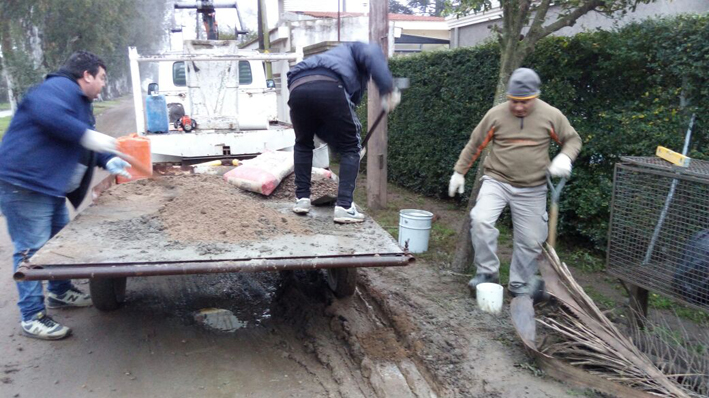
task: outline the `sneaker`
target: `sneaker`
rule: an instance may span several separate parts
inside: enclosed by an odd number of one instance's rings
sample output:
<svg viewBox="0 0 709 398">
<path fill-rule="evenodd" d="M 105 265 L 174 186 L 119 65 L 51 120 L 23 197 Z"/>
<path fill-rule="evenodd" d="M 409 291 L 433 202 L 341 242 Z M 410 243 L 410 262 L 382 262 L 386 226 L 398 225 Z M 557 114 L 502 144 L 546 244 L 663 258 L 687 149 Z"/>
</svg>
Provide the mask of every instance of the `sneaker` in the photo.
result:
<svg viewBox="0 0 709 398">
<path fill-rule="evenodd" d="M 92 306 L 91 296 L 84 293 L 72 285 L 64 294 L 57 295 L 48 291 L 47 306 L 49 308 L 83 307 Z"/>
<path fill-rule="evenodd" d="M 353 202 L 348 210 L 340 206 L 335 206 L 334 213 L 334 223 L 356 223 L 363 222 L 365 217 L 364 214 L 358 212 L 356 208 Z"/>
<path fill-rule="evenodd" d="M 474 298 L 476 295 L 477 289 L 477 285 L 484 283 L 499 283 L 499 274 L 487 274 L 481 273 L 472 278 L 468 283 L 468 287 Z"/>
<path fill-rule="evenodd" d="M 57 340 L 66 337 L 71 333 L 71 329 L 58 323 L 45 313 L 43 312 L 39 312 L 29 320 L 21 322 L 21 326 L 24 336 L 46 340 Z"/>
<path fill-rule="evenodd" d="M 548 301 L 550 297 L 545 288 L 545 283 L 543 279 L 534 275 L 528 283 L 510 283 L 508 287 L 508 291 L 513 298 L 518 296 L 527 295 L 531 297 L 535 303 L 543 301 Z"/>
<path fill-rule="evenodd" d="M 294 213 L 299 214 L 306 214 L 310 211 L 311 203 L 311 199 L 307 198 L 296 199 L 296 203 L 292 209 Z"/>
</svg>

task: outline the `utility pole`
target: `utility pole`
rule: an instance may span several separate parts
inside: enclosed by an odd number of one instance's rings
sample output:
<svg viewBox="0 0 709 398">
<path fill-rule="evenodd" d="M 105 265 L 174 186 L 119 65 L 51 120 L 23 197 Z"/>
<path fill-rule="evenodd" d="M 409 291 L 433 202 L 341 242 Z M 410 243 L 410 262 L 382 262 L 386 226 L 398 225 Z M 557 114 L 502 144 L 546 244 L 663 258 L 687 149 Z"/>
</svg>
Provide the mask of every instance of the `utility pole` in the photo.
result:
<svg viewBox="0 0 709 398">
<path fill-rule="evenodd" d="M 373 133 L 367 148 L 367 204 L 370 209 L 381 209 L 387 206 L 387 163 L 388 129 L 387 122 L 385 118 Z M 369 26 L 370 32 L 369 39 L 371 43 L 377 43 L 382 47 L 385 57 L 388 57 L 388 0 L 370 0 Z M 376 85 L 370 80 L 368 87 L 368 124 L 373 123 L 382 110 L 380 97 Z"/>
<path fill-rule="evenodd" d="M 267 13 L 266 4 L 265 0 L 258 0 L 258 4 L 259 38 L 259 45 L 262 53 L 270 53 L 270 37 L 267 20 Z M 265 62 L 266 70 L 266 79 L 273 79 L 271 62 Z"/>
</svg>

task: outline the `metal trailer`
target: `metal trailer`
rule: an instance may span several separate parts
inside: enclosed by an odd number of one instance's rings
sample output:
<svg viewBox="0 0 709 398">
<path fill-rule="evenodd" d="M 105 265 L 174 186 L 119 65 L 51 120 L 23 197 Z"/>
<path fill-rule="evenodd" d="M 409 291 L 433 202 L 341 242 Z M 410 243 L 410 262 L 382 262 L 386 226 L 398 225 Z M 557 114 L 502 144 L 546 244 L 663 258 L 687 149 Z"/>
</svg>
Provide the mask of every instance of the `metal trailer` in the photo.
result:
<svg viewBox="0 0 709 398">
<path fill-rule="evenodd" d="M 332 222 L 332 208 L 314 207 L 305 219 L 311 230 L 318 232 L 311 235 L 289 235 L 285 233 L 267 239 L 234 243 L 215 242 L 205 251 L 204 242 L 176 242 L 159 229 L 147 236 L 133 236 L 117 233 L 118 228 L 128 222 L 140 222 L 154 217 L 176 192 L 167 188 L 164 194 L 141 196 L 140 200 L 125 200 L 93 204 L 81 213 L 34 255 L 19 266 L 14 276 L 15 281 L 42 280 L 89 279 L 90 291 L 94 305 L 101 311 L 116 310 L 125 299 L 126 281 L 130 277 L 242 272 L 302 270 L 325 270 L 328 284 L 337 297 L 347 297 L 355 292 L 358 267 L 407 266 L 416 260 L 405 250 L 380 226 L 369 217 L 362 224 L 337 225 Z M 292 201 L 264 199 L 262 204 L 281 213 L 284 218 L 300 217 L 292 213 Z M 235 229 L 243 222 L 256 221 L 235 219 Z M 239 194 L 238 189 L 225 183 L 225 187 Z M 184 175 L 170 178 L 190 178 Z M 103 185 L 111 185 L 108 178 Z"/>
</svg>

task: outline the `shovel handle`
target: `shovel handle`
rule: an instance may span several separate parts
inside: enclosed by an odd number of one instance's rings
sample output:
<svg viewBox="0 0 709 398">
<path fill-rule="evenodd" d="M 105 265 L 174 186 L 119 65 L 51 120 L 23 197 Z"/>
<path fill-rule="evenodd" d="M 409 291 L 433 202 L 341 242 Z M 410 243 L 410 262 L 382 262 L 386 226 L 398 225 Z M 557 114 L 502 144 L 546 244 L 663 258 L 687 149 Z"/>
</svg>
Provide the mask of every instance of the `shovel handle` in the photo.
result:
<svg viewBox="0 0 709 398">
<path fill-rule="evenodd" d="M 386 114 L 386 112 L 382 110 L 375 120 L 364 139 L 362 142 L 362 148 L 360 152 L 360 159 L 361 161 L 366 153 L 367 148 L 366 146 L 368 141 L 371 137 L 373 133 L 378 126 L 378 125 Z"/>
<path fill-rule="evenodd" d="M 547 174 L 547 181 L 551 194 L 551 203 L 549 215 L 548 234 L 547 244 L 554 249 L 557 235 L 557 230 L 559 207 L 558 205 L 561 192 L 566 182 L 566 178 L 561 178 L 559 182 L 556 186 L 553 183 L 549 174 Z"/>
</svg>

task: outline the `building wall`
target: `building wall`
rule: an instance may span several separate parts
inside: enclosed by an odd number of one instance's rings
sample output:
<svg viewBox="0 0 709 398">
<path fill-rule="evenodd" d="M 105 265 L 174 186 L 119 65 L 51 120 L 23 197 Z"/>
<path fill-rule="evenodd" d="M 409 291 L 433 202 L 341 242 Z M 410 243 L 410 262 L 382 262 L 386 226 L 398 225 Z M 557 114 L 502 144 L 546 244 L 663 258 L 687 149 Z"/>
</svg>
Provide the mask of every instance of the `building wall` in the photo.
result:
<svg viewBox="0 0 709 398">
<path fill-rule="evenodd" d="M 709 0 L 659 0 L 652 3 L 638 5 L 636 12 L 629 12 L 625 15 L 618 13 L 616 18 L 609 18 L 602 14 L 594 12 L 589 13 L 579 18 L 574 26 L 564 28 L 554 33 L 554 35 L 565 36 L 570 36 L 581 32 L 600 28 L 606 30 L 633 22 L 660 16 L 668 16 L 686 13 L 709 13 Z M 452 28 L 450 32 L 451 48 L 474 46 L 492 38 L 492 32 L 489 27 L 493 25 L 501 26 L 501 18 L 493 21 L 488 21 L 477 24 Z M 552 7 L 548 14 L 547 21 L 554 20 L 560 13 L 560 7 Z"/>
</svg>

